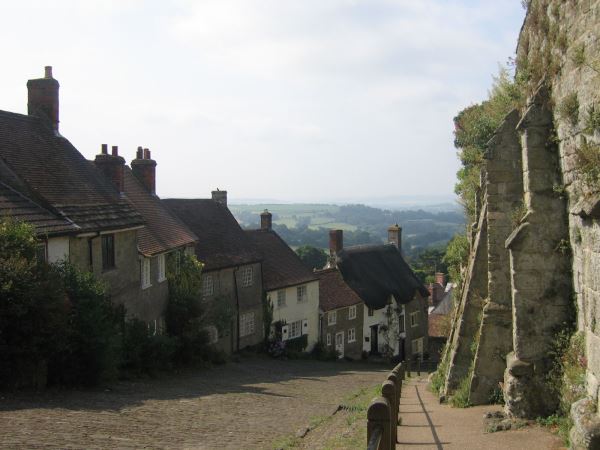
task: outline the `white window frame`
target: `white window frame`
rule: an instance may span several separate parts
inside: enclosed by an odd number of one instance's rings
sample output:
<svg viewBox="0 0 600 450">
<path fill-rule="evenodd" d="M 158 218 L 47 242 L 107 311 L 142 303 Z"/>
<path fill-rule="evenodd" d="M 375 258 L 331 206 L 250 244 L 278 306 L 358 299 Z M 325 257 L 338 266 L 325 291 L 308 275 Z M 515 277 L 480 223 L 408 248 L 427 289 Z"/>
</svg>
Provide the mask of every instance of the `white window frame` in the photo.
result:
<svg viewBox="0 0 600 450">
<path fill-rule="evenodd" d="M 202 296 L 205 297 L 212 296 L 214 293 L 214 282 L 213 275 L 211 274 L 204 274 L 202 278 Z"/>
<path fill-rule="evenodd" d="M 282 289 L 277 291 L 277 307 L 280 308 L 285 307 L 286 305 L 286 290 L 284 289 Z"/>
<path fill-rule="evenodd" d="M 337 321 L 337 311 L 335 310 L 328 312 L 328 316 L 327 320 L 328 326 L 336 325 Z"/>
<path fill-rule="evenodd" d="M 164 254 L 160 254 L 157 256 L 158 278 L 157 277 L 158 283 L 163 282 L 167 279 L 166 276 L 166 255 Z"/>
<path fill-rule="evenodd" d="M 306 302 L 308 298 L 307 291 L 307 285 L 297 286 L 297 301 L 298 303 L 302 303 Z"/>
<path fill-rule="evenodd" d="M 140 268 L 141 284 L 141 289 L 146 289 L 152 286 L 151 281 L 151 269 L 150 258 L 142 257 L 141 262 Z"/>
<path fill-rule="evenodd" d="M 253 267 L 249 266 L 250 267 L 246 267 L 242 268 L 242 272 L 241 276 L 242 280 L 242 287 L 249 287 L 253 285 Z"/>
<path fill-rule="evenodd" d="M 326 342 L 327 346 L 331 346 L 332 344 L 332 337 L 330 333 L 327 333 L 326 338 Z"/>
<path fill-rule="evenodd" d="M 302 336 L 302 320 L 298 321 L 296 321 L 289 324 L 289 334 L 288 339 L 292 339 L 297 338 Z"/>
<path fill-rule="evenodd" d="M 356 318 L 357 316 L 357 306 L 355 305 L 351 306 L 350 306 L 348 310 L 348 319 L 351 320 Z"/>
<path fill-rule="evenodd" d="M 418 338 L 411 341 L 411 351 L 412 355 L 422 355 L 423 353 L 423 338 L 421 337 L 422 338 Z"/>
<path fill-rule="evenodd" d="M 254 334 L 255 330 L 255 323 L 254 312 L 248 312 L 240 315 L 240 337 L 248 336 Z"/>
<path fill-rule="evenodd" d="M 418 314 L 419 316 L 419 311 L 416 311 L 411 313 L 410 312 L 410 316 L 411 328 L 417 327 L 419 324 L 419 319 Z"/>
<path fill-rule="evenodd" d="M 356 340 L 356 335 L 355 328 L 349 328 L 347 334 L 347 341 L 348 343 L 355 342 Z"/>
</svg>

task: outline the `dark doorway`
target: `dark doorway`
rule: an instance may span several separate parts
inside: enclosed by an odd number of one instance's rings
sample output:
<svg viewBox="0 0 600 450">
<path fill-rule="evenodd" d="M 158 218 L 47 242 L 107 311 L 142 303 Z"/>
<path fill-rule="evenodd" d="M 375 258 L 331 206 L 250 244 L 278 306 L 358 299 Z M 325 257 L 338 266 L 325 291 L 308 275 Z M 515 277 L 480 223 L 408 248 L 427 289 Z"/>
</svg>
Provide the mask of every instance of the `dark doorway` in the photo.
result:
<svg viewBox="0 0 600 450">
<path fill-rule="evenodd" d="M 378 325 L 374 325 L 370 327 L 371 332 L 370 341 L 371 345 L 371 349 L 370 353 L 374 355 L 378 354 Z"/>
</svg>

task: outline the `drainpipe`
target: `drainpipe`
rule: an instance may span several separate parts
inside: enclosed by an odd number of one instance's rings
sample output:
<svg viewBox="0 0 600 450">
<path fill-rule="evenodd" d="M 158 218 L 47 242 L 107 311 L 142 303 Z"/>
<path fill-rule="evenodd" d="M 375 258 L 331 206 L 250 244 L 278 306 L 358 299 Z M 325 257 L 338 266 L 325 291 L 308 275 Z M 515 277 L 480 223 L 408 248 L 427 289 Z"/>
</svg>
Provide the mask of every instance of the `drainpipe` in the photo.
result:
<svg viewBox="0 0 600 450">
<path fill-rule="evenodd" d="M 237 274 L 239 270 L 239 266 L 236 266 L 233 271 L 234 291 L 235 292 L 236 308 L 236 351 L 239 351 L 240 347 L 240 312 L 239 297 L 237 279 Z"/>
</svg>

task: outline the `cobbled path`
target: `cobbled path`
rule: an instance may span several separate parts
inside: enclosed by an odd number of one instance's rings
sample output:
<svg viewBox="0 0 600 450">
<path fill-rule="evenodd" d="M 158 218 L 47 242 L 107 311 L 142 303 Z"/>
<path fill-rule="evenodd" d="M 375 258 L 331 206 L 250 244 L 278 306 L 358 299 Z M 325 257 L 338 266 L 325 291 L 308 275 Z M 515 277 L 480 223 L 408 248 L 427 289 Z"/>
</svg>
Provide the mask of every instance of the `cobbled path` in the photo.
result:
<svg viewBox="0 0 600 450">
<path fill-rule="evenodd" d="M 280 361 L 256 357 L 246 357 L 239 362 L 156 379 L 131 382 L 121 382 L 103 390 L 51 390 L 40 393 L 0 393 L 0 449 L 49 448 L 87 449 L 126 448 L 146 449 L 161 448 L 186 449 L 271 449 L 273 442 L 308 425 L 311 418 L 331 414 L 344 397 L 360 388 L 380 383 L 386 371 L 383 366 L 341 362 L 321 362 L 308 360 Z"/>
</svg>

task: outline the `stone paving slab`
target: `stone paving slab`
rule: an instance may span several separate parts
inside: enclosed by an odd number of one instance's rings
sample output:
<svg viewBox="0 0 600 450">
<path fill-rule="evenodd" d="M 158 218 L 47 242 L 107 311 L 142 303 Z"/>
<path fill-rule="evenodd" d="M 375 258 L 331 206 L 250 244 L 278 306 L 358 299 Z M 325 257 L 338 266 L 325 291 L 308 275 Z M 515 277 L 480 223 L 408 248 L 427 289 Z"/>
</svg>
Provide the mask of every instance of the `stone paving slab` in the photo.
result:
<svg viewBox="0 0 600 450">
<path fill-rule="evenodd" d="M 401 425 L 398 429 L 398 443 L 395 449 L 414 450 L 439 450 L 443 449 L 470 450 L 525 450 L 551 449 L 555 450 L 563 448 L 561 439 L 539 426 L 529 426 L 521 429 L 491 433 L 484 433 L 484 413 L 501 410 L 501 406 L 481 406 L 462 409 L 439 404 L 438 398 L 428 390 L 426 380 L 408 379 L 403 388 L 400 409 Z"/>
<path fill-rule="evenodd" d="M 306 426 L 312 417 L 327 415 L 349 394 L 363 387 L 378 384 L 387 372 L 383 366 L 342 362 L 321 362 L 308 360 L 280 361 L 256 357 L 218 367 L 150 380 L 118 383 L 106 390 L 55 390 L 38 393 L 0 393 L 0 449 L 44 448 L 87 449 L 121 448 L 126 449 L 270 449 L 274 441 Z"/>
</svg>

